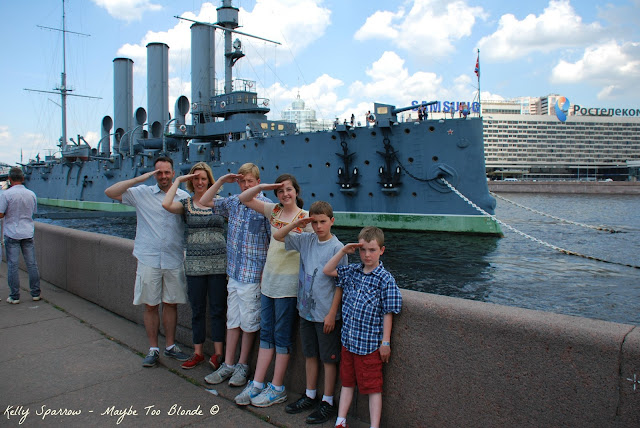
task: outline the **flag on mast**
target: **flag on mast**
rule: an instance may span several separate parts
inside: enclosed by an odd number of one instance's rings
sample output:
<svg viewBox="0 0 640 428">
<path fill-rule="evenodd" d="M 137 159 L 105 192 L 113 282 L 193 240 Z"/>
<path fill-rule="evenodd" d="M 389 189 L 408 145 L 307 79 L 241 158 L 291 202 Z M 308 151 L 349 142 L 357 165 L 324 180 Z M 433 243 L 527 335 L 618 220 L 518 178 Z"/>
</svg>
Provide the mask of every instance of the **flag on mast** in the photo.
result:
<svg viewBox="0 0 640 428">
<path fill-rule="evenodd" d="M 476 76 L 477 74 L 477 76 L 479 80 L 480 73 L 479 58 L 479 54 L 478 52 L 477 62 L 476 60 L 475 71 L 474 69 Z"/>
</svg>

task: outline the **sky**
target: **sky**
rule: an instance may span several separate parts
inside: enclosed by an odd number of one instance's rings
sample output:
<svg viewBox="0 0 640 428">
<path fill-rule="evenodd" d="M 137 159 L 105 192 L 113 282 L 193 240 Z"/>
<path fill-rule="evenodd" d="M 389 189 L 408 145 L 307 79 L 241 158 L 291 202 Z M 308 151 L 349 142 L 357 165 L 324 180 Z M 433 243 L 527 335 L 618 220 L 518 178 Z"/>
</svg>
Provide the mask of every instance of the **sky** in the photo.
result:
<svg viewBox="0 0 640 428">
<path fill-rule="evenodd" d="M 473 101 L 480 85 L 481 100 L 544 96 L 556 93 L 583 107 L 640 108 L 640 0 L 593 1 L 559 0 L 520 2 L 501 0 L 234 0 L 233 5 L 239 8 L 240 31 L 282 43 L 278 45 L 240 36 L 246 56 L 237 63 L 234 76 L 255 81 L 259 96 L 270 99 L 269 119 L 277 119 L 298 95 L 323 119 L 362 117 L 377 101 L 405 107 L 416 101 Z M 126 57 L 134 60 L 134 110 L 146 106 L 146 45 L 152 41 L 169 44 L 169 111 L 181 94 L 190 98 L 190 22 L 175 19 L 176 15 L 214 24 L 221 1 L 175 0 L 65 0 L 67 86 L 76 94 L 98 98 L 68 97 L 67 134 L 76 141 L 79 134 L 95 148 L 98 142 L 102 117 L 113 116 L 113 58 Z M 62 63 L 62 18 L 62 0 L 3 1 L 0 10 L 4 18 L 0 33 L 5 46 L 0 76 L 3 97 L 0 106 L 0 162 L 13 164 L 56 152 L 61 133 L 60 96 L 24 90 L 29 89 L 49 91 L 60 85 Z M 216 64 L 216 78 L 223 83 L 222 66 Z M 479 50 L 480 81 L 474 72 Z M 216 50 L 224 51 L 217 30 Z"/>
</svg>

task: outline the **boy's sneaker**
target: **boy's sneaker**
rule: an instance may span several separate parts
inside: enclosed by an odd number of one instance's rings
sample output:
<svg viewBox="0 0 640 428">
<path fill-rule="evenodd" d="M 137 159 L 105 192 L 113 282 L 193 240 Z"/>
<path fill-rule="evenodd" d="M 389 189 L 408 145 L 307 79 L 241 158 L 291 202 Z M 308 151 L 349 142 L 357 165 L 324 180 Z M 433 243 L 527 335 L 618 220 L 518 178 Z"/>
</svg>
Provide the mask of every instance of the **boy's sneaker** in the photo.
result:
<svg viewBox="0 0 640 428">
<path fill-rule="evenodd" d="M 266 388 L 261 390 L 253 385 L 253 381 L 249 381 L 247 385 L 241 393 L 236 396 L 234 400 L 237 405 L 244 406 L 248 405 L 252 403 L 252 399 L 260 395 Z"/>
<path fill-rule="evenodd" d="M 287 400 L 286 388 L 281 391 L 277 391 L 273 385 L 269 382 L 264 390 L 257 396 L 251 399 L 251 404 L 256 407 L 268 407 L 274 404 L 282 403 Z"/>
<path fill-rule="evenodd" d="M 13 304 L 19 304 L 20 302 L 20 300 L 18 299 L 14 299 L 10 297 L 8 297 L 6 301 L 8 302 L 6 303 Z"/>
<path fill-rule="evenodd" d="M 310 414 L 306 419 L 306 424 L 322 424 L 336 417 L 336 410 L 335 406 L 331 405 L 325 401 L 322 401 L 315 411 Z"/>
<path fill-rule="evenodd" d="M 41 296 L 39 295 L 37 296 L 33 296 L 32 299 L 34 301 L 39 301 L 41 300 Z"/>
<path fill-rule="evenodd" d="M 345 420 L 344 422 L 343 422 L 339 424 L 335 425 L 335 428 L 348 428 L 348 426 Z"/>
<path fill-rule="evenodd" d="M 245 364 L 236 364 L 234 372 L 229 381 L 229 385 L 238 387 L 247 384 L 247 379 L 249 366 Z"/>
<path fill-rule="evenodd" d="M 292 414 L 296 414 L 310 409 L 316 407 L 318 403 L 318 399 L 311 399 L 306 394 L 293 403 L 288 404 L 285 408 L 286 413 Z"/>
<path fill-rule="evenodd" d="M 152 367 L 156 365 L 159 358 L 159 351 L 154 350 L 150 350 L 146 357 L 144 358 L 143 363 L 143 367 Z"/>
<path fill-rule="evenodd" d="M 216 354 L 212 355 L 209 361 L 209 363 L 214 370 L 220 369 L 219 368 L 221 364 L 224 360 L 223 356 L 219 354 Z"/>
<path fill-rule="evenodd" d="M 223 382 L 228 379 L 232 376 L 234 372 L 234 368 L 227 365 L 223 362 L 218 369 L 205 377 L 205 381 L 210 384 L 218 384 Z"/>
<path fill-rule="evenodd" d="M 176 345 L 175 345 L 169 350 L 165 349 L 164 352 L 164 356 L 167 357 L 175 359 L 179 361 L 185 361 L 189 360 L 190 356 L 189 355 L 182 352 L 180 348 Z"/>
<path fill-rule="evenodd" d="M 204 356 L 194 353 L 188 360 L 180 366 L 184 369 L 192 369 L 194 368 L 205 360 Z"/>
</svg>

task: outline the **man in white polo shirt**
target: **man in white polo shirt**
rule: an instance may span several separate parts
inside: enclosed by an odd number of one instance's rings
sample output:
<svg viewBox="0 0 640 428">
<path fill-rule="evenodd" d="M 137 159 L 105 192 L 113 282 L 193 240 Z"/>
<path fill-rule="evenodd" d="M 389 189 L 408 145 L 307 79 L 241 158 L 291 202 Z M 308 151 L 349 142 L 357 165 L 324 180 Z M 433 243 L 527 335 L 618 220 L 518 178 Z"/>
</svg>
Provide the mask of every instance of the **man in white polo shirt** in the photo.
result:
<svg viewBox="0 0 640 428">
<path fill-rule="evenodd" d="M 20 285 L 18 269 L 19 255 L 21 250 L 28 271 L 31 294 L 33 302 L 40 300 L 40 282 L 39 273 L 35 256 L 34 239 L 34 225 L 33 216 L 37 211 L 37 199 L 35 194 L 23 186 L 24 175 L 21 169 L 17 167 L 12 167 L 9 173 L 10 188 L 0 193 L 0 219 L 3 219 L 3 229 L 8 271 L 8 283 L 10 290 L 10 294 L 6 301 L 11 304 L 18 304 L 20 300 Z"/>
<path fill-rule="evenodd" d="M 181 217 L 170 213 L 161 206 L 167 190 L 171 187 L 175 173 L 172 158 L 161 156 L 154 161 L 154 170 L 135 178 L 118 182 L 105 190 L 105 194 L 109 197 L 136 208 L 137 218 L 137 227 L 133 255 L 138 259 L 133 305 L 145 305 L 144 322 L 151 349 L 143 361 L 143 367 L 155 366 L 159 357 L 158 335 L 160 322 L 159 305 L 163 303 L 162 318 L 166 339 L 165 356 L 184 362 L 190 357 L 181 351 L 174 342 L 177 322 L 177 303 L 187 303 L 186 279 L 184 271 L 184 224 Z M 175 198 L 176 202 L 189 196 L 185 191 L 179 189 Z M 154 175 L 158 184 L 151 186 L 141 184 Z"/>
</svg>

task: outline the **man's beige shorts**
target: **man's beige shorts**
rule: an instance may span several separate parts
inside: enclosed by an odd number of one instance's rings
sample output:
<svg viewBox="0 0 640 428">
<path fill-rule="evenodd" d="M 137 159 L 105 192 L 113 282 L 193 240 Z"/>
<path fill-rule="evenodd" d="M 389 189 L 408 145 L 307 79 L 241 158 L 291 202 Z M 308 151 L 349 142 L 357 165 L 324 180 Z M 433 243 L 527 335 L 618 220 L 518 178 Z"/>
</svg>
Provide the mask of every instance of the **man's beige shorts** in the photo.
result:
<svg viewBox="0 0 640 428">
<path fill-rule="evenodd" d="M 150 267 L 138 262 L 136 274 L 136 278 L 133 305 L 145 305 L 156 306 L 162 302 L 172 304 L 187 303 L 187 291 L 186 278 L 183 265 L 175 269 L 163 269 Z"/>
</svg>

